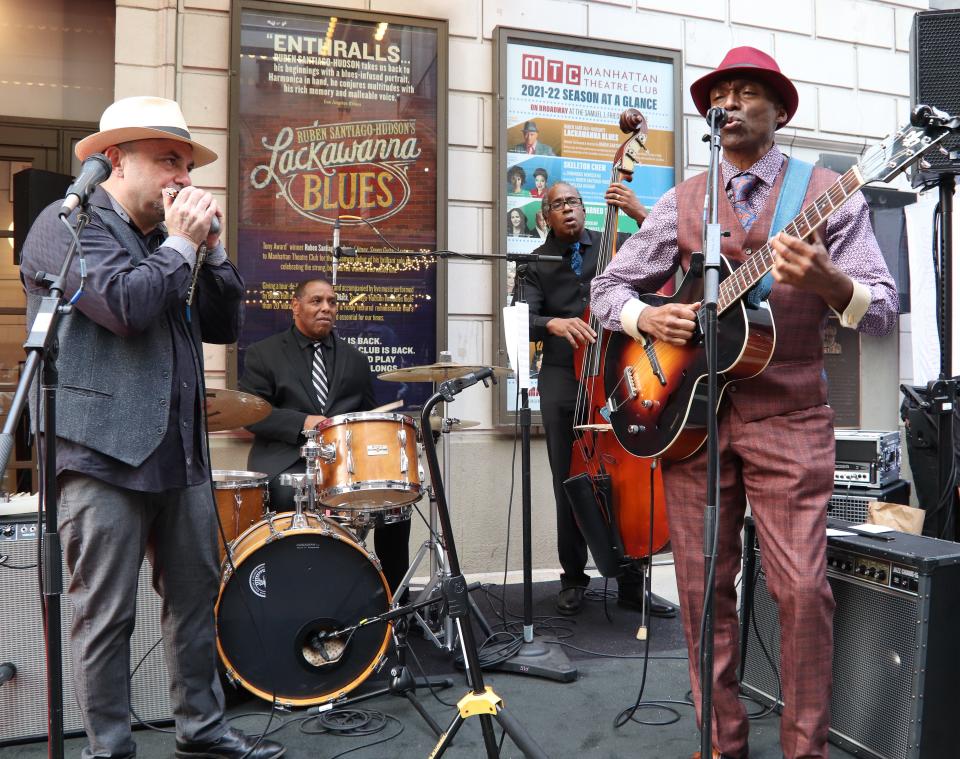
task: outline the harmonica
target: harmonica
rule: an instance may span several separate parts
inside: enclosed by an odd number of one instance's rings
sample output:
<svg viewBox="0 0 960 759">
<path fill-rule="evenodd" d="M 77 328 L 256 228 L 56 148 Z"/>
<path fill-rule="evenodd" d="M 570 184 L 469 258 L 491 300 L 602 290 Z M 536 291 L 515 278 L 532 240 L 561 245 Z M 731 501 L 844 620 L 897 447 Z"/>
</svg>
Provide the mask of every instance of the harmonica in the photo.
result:
<svg viewBox="0 0 960 759">
<path fill-rule="evenodd" d="M 171 186 L 163 188 L 162 192 L 173 200 L 178 196 L 181 188 Z M 220 231 L 220 222 L 219 217 L 214 216 L 210 225 L 209 234 L 219 235 Z"/>
</svg>

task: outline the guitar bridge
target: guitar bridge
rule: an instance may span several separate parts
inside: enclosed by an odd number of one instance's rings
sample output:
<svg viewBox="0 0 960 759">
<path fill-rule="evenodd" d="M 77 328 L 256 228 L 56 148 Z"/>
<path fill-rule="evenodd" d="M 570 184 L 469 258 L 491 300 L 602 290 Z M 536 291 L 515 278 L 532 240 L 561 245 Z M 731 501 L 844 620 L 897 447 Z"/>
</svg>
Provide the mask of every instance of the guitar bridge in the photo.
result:
<svg viewBox="0 0 960 759">
<path fill-rule="evenodd" d="M 624 379 L 628 394 L 626 401 L 633 401 L 638 395 L 633 373 L 632 367 L 629 366 L 624 369 Z"/>
</svg>

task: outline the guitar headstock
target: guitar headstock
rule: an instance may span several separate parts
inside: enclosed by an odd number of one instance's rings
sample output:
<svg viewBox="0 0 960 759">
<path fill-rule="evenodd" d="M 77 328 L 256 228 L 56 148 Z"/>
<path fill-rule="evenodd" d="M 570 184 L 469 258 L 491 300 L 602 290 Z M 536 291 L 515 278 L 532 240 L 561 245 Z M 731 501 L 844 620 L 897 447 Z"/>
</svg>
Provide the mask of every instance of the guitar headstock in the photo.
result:
<svg viewBox="0 0 960 759">
<path fill-rule="evenodd" d="M 899 130 L 865 152 L 858 164 L 864 184 L 875 181 L 888 182 L 955 130 L 958 119 L 947 115 L 924 106 L 918 106 L 910 124 L 903 126 Z"/>
</svg>

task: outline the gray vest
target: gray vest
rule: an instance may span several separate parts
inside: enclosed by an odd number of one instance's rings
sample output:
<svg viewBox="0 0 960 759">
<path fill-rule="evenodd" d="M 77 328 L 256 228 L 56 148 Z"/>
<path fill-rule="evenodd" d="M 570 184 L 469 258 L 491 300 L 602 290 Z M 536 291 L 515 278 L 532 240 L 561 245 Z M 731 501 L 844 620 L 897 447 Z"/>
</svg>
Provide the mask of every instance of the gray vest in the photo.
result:
<svg viewBox="0 0 960 759">
<path fill-rule="evenodd" d="M 168 319 L 163 315 L 144 332 L 131 336 L 120 336 L 98 325 L 75 308 L 59 324 L 58 334 L 60 349 L 57 365 L 59 373 L 56 414 L 57 435 L 133 466 L 138 466 L 159 446 L 166 433 L 169 419 L 173 345 Z M 97 215 L 129 254 L 135 266 L 149 254 L 140 237 L 112 210 L 90 206 L 89 211 Z M 38 295 L 28 298 L 28 323 L 32 323 L 41 301 Z"/>
</svg>

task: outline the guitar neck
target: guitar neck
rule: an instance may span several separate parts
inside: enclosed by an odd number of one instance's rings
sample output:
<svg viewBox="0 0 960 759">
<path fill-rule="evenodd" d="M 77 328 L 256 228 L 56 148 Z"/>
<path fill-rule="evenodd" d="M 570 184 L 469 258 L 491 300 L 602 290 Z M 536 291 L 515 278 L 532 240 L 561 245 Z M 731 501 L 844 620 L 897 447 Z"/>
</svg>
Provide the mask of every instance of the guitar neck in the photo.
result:
<svg viewBox="0 0 960 759">
<path fill-rule="evenodd" d="M 824 222 L 849 198 L 866 184 L 858 168 L 855 164 L 829 188 L 784 227 L 783 231 L 792 236 L 803 239 Z M 721 283 L 718 301 L 718 312 L 722 313 L 738 301 L 773 268 L 775 255 L 769 241 L 749 257 L 729 276 Z"/>
</svg>

